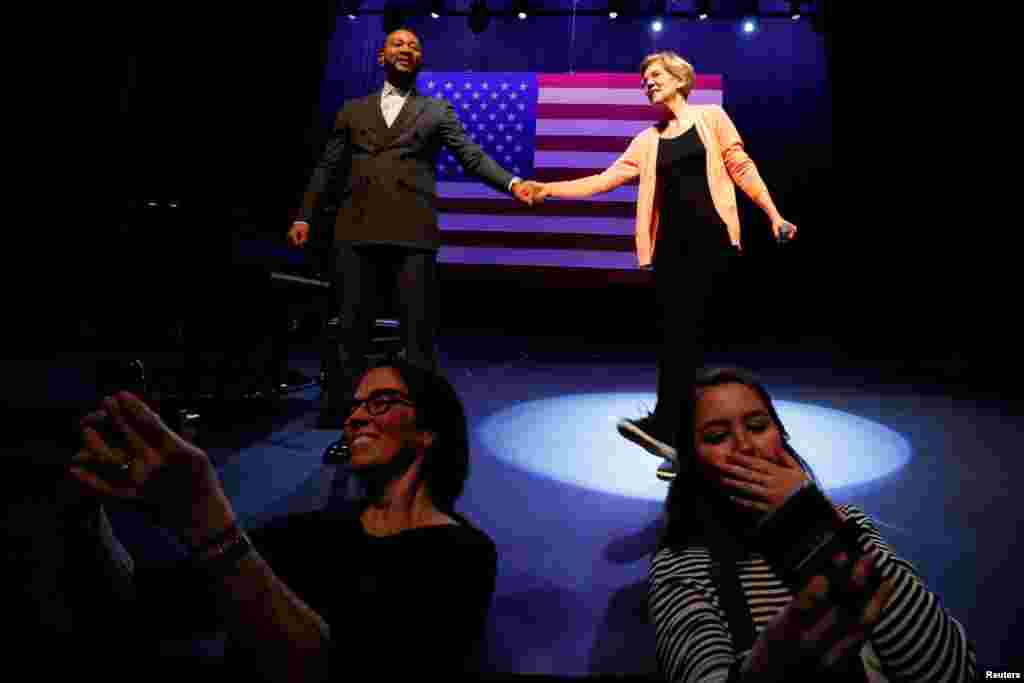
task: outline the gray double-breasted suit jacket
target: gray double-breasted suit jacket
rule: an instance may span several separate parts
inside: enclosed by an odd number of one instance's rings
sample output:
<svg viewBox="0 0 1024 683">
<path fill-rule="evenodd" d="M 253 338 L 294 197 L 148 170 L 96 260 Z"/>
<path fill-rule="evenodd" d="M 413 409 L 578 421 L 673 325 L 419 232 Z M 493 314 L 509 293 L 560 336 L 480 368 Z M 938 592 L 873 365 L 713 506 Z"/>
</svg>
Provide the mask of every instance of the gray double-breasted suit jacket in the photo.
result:
<svg viewBox="0 0 1024 683">
<path fill-rule="evenodd" d="M 446 146 L 467 171 L 496 189 L 506 192 L 513 175 L 501 167 L 469 138 L 451 105 L 446 100 L 420 95 L 413 89 L 392 126 L 388 127 L 381 111 L 381 91 L 347 102 L 337 114 L 334 130 L 314 171 L 303 198 L 300 220 L 310 220 L 324 194 L 331 191 L 338 206 L 333 236 L 336 241 L 359 243 L 398 244 L 436 250 L 441 245 L 437 211 L 436 166 L 441 147 Z"/>
</svg>

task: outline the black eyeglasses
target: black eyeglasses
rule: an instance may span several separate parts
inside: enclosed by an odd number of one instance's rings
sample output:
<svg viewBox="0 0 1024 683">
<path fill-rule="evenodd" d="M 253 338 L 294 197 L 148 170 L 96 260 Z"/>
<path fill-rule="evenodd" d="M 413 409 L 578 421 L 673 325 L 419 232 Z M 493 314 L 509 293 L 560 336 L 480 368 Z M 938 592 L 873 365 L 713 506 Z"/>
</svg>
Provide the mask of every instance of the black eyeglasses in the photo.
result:
<svg viewBox="0 0 1024 683">
<path fill-rule="evenodd" d="M 414 402 L 410 401 L 408 396 L 399 392 L 392 391 L 374 394 L 362 400 L 353 398 L 343 402 L 341 406 L 340 415 L 344 421 L 348 421 L 351 416 L 364 404 L 370 416 L 379 416 L 389 411 L 391 407 L 397 404 L 409 406 L 415 406 Z"/>
</svg>

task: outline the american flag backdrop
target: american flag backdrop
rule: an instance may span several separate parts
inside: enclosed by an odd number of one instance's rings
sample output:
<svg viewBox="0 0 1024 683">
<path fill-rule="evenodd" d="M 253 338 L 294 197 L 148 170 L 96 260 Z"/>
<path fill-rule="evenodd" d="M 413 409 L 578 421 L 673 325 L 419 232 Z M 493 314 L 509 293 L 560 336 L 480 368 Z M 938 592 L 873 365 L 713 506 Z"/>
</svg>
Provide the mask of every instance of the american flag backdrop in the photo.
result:
<svg viewBox="0 0 1024 683">
<path fill-rule="evenodd" d="M 552 74 L 513 72 L 421 72 L 418 81 L 419 93 L 449 100 L 469 135 L 504 168 L 522 177 L 546 181 L 574 179 L 603 171 L 619 157 L 636 134 L 659 119 L 660 112 L 647 102 L 637 73 L 594 73 Z M 629 184 L 607 193 L 584 200 L 548 199 L 542 206 L 531 208 L 467 175 L 448 151 L 443 149 L 438 164 L 439 217 L 442 233 L 441 263 L 456 264 L 611 270 L 635 270 L 634 234 L 636 184 Z M 699 75 L 689 99 L 690 104 L 722 104 L 722 77 L 715 75 Z"/>
</svg>

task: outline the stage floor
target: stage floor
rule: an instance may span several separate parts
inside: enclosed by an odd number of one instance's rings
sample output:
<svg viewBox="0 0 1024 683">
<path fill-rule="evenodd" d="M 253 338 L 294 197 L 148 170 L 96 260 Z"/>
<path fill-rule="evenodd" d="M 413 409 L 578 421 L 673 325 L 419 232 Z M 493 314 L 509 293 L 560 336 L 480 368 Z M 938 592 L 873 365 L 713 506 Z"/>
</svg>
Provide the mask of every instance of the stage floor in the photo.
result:
<svg viewBox="0 0 1024 683">
<path fill-rule="evenodd" d="M 667 484 L 654 477 L 659 460 L 616 434 L 615 419 L 640 415 L 654 405 L 654 348 L 597 347 L 577 340 L 464 335 L 441 338 L 442 367 L 465 401 L 472 434 L 471 474 L 458 509 L 494 538 L 499 550 L 499 576 L 489 624 L 487 655 L 490 670 L 511 673 L 568 675 L 656 673 L 653 630 L 646 617 L 647 573 Z M 856 504 L 874 516 L 890 544 L 914 565 L 977 645 L 979 670 L 1020 670 L 1021 657 L 1010 649 L 1022 635 L 1016 569 L 1024 559 L 1016 537 L 1024 517 L 1012 482 L 1024 480 L 1020 405 L 934 383 L 894 381 L 885 369 L 875 365 L 858 367 L 829 350 L 804 347 L 737 351 L 710 357 L 711 364 L 739 365 L 757 372 L 777 401 L 796 448 L 814 467 L 835 500 Z M 243 429 L 214 438 L 210 447 L 229 495 L 250 528 L 278 516 L 329 505 L 341 493 L 320 455 L 339 432 L 315 428 L 319 388 L 311 387 L 286 397 L 271 426 L 249 433 Z M 138 553 L 156 553 L 127 514 L 119 514 L 113 523 Z M 312 348 L 299 348 L 291 356 L 292 366 L 314 377 L 320 364 Z"/>
</svg>

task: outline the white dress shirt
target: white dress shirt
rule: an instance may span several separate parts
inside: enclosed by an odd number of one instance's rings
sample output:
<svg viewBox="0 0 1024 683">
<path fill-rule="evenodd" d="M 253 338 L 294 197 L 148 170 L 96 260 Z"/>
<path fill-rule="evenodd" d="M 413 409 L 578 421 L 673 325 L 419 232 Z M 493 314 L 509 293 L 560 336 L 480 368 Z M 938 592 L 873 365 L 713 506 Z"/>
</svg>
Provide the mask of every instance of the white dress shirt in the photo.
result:
<svg viewBox="0 0 1024 683">
<path fill-rule="evenodd" d="M 387 125 L 390 128 L 397 117 L 409 96 L 410 92 L 409 90 L 402 91 L 389 82 L 384 83 L 381 99 L 381 110 Z"/>
</svg>

